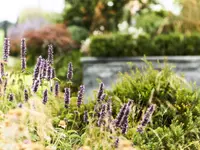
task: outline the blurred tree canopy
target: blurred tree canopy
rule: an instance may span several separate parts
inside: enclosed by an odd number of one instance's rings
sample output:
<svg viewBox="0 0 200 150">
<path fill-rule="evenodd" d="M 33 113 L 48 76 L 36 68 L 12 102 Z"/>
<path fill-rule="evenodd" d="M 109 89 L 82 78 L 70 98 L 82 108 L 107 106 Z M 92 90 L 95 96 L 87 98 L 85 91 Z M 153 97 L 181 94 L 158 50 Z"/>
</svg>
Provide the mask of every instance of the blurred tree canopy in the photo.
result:
<svg viewBox="0 0 200 150">
<path fill-rule="evenodd" d="M 86 28 L 90 31 L 99 30 L 99 29 L 107 31 L 116 31 L 119 23 L 124 19 L 124 7 L 128 4 L 132 2 L 138 2 L 133 4 L 138 8 L 136 13 L 140 13 L 143 9 L 149 8 L 151 4 L 156 4 L 158 0 L 65 0 L 66 6 L 65 5 L 64 16 L 63 14 L 64 19 L 68 25 L 76 25 L 81 26 Z M 131 10 L 129 10 L 128 16 L 131 15 Z M 130 17 L 126 17 L 127 21 Z"/>
</svg>

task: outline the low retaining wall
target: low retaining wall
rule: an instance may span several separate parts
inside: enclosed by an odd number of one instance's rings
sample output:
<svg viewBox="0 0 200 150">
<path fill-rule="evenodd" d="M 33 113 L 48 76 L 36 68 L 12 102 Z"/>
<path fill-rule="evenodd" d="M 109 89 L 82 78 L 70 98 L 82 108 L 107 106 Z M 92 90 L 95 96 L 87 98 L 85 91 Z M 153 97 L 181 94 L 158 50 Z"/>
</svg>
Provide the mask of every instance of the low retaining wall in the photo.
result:
<svg viewBox="0 0 200 150">
<path fill-rule="evenodd" d="M 105 58 L 87 57 L 83 57 L 82 56 L 81 61 L 83 65 L 83 82 L 86 87 L 86 96 L 88 96 L 94 91 L 92 90 L 98 89 L 98 79 L 102 80 L 107 88 L 109 89 L 113 83 L 115 83 L 116 80 L 119 72 L 126 72 L 130 70 L 130 65 L 128 65 L 128 61 L 134 63 L 137 68 L 140 68 L 145 65 L 144 60 L 143 62 L 143 57 L 136 57 L 114 58 Z M 199 84 L 200 86 L 200 56 L 170 56 L 168 57 L 146 57 L 146 60 L 151 61 L 155 69 L 159 69 L 165 64 L 163 63 L 167 60 L 168 64 L 169 64 L 176 66 L 173 70 L 179 74 L 183 73 L 188 82 L 196 82 L 198 86 Z"/>
</svg>

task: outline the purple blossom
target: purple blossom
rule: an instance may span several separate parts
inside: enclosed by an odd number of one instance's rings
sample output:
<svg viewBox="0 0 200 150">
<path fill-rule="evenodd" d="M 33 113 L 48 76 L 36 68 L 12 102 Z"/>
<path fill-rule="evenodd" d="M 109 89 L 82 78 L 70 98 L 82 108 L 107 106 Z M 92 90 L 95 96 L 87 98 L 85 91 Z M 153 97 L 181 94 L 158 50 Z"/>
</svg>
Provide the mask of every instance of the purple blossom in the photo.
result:
<svg viewBox="0 0 200 150">
<path fill-rule="evenodd" d="M 71 62 L 68 64 L 68 69 L 67 78 L 68 80 L 72 80 L 73 76 L 73 66 Z"/>
<path fill-rule="evenodd" d="M 101 98 L 100 96 L 100 101 L 103 101 L 105 99 L 106 95 L 107 94 L 102 94 Z"/>
<path fill-rule="evenodd" d="M 82 85 L 81 84 L 80 89 L 78 93 L 77 106 L 80 107 L 82 103 L 83 99 L 83 96 L 85 91 L 85 87 L 86 86 Z"/>
<path fill-rule="evenodd" d="M 55 78 L 55 69 L 53 68 L 51 68 L 51 73 L 50 77 L 51 79 Z"/>
<path fill-rule="evenodd" d="M 47 68 L 47 72 L 46 77 L 49 82 L 51 78 L 51 66 L 48 64 Z"/>
<path fill-rule="evenodd" d="M 21 66 L 23 72 L 26 68 L 26 58 L 22 58 L 21 61 Z"/>
<path fill-rule="evenodd" d="M 112 101 L 109 97 L 109 100 L 107 102 L 107 111 L 109 119 L 110 123 L 111 122 L 112 112 Z"/>
<path fill-rule="evenodd" d="M 99 92 L 98 90 L 97 100 L 100 101 L 101 101 L 101 98 L 104 91 L 104 83 L 102 81 L 99 86 Z"/>
<path fill-rule="evenodd" d="M 29 98 L 27 89 L 25 89 L 24 92 L 24 101 L 27 102 Z"/>
<path fill-rule="evenodd" d="M 4 40 L 3 53 L 3 59 L 6 63 L 8 60 L 8 59 L 10 52 L 10 39 L 9 38 L 5 38 Z"/>
<path fill-rule="evenodd" d="M 32 90 L 35 94 L 36 93 L 39 87 L 40 80 L 39 82 L 38 78 L 37 80 L 35 80 L 33 85 Z"/>
<path fill-rule="evenodd" d="M 104 104 L 102 104 L 101 109 L 99 116 L 99 118 L 97 124 L 99 127 L 101 126 L 106 113 L 106 105 Z"/>
<path fill-rule="evenodd" d="M 70 103 L 70 88 L 65 88 L 64 91 L 64 96 L 65 108 L 69 108 L 68 107 Z"/>
<path fill-rule="evenodd" d="M 26 66 L 26 41 L 24 37 L 22 40 L 21 38 L 21 67 L 23 71 L 25 70 Z"/>
<path fill-rule="evenodd" d="M 45 78 L 47 74 L 47 69 L 48 65 L 47 60 L 43 60 L 43 72 L 42 70 L 43 74 L 43 78 Z"/>
<path fill-rule="evenodd" d="M 114 144 L 115 148 L 118 148 L 119 142 L 119 138 L 116 139 Z"/>
<path fill-rule="evenodd" d="M 14 96 L 13 93 L 10 93 L 8 99 L 10 100 L 8 101 L 13 101 L 14 100 Z"/>
<path fill-rule="evenodd" d="M 18 103 L 17 107 L 18 106 L 20 108 L 24 107 L 23 106 L 23 104 L 22 103 Z"/>
<path fill-rule="evenodd" d="M 121 128 L 122 130 L 122 134 L 126 134 L 126 133 L 128 129 L 128 119 L 126 119 Z"/>
<path fill-rule="evenodd" d="M 39 56 L 37 59 L 37 63 L 36 63 L 34 71 L 33 80 L 34 80 L 38 79 L 40 70 L 40 68 L 42 60 L 42 56 Z"/>
<path fill-rule="evenodd" d="M 4 92 L 6 92 L 8 79 L 5 79 L 4 88 Z"/>
<path fill-rule="evenodd" d="M 84 111 L 83 120 L 84 123 L 88 123 L 88 112 L 86 111 Z"/>
<path fill-rule="evenodd" d="M 49 64 L 52 65 L 53 63 L 53 45 L 51 44 L 49 45 L 48 46 L 48 58 L 47 59 Z"/>
<path fill-rule="evenodd" d="M 46 60 L 44 59 L 42 59 L 39 67 L 39 75 L 40 79 L 43 79 L 44 77 L 44 68 Z"/>
<path fill-rule="evenodd" d="M 128 104 L 124 104 L 124 105 L 120 110 L 120 111 L 117 116 L 115 122 L 115 124 L 118 128 L 119 126 L 122 118 L 123 118 L 127 105 Z"/>
<path fill-rule="evenodd" d="M 143 131 L 143 130 L 150 121 L 151 117 L 155 110 L 155 104 L 151 104 L 147 110 L 144 116 L 143 117 L 143 118 L 140 124 L 137 129 L 138 132 L 142 133 Z"/>
<path fill-rule="evenodd" d="M 0 66 L 0 72 L 2 78 L 4 75 L 4 65 L 1 61 Z"/>
<path fill-rule="evenodd" d="M 56 80 L 55 87 L 55 96 L 58 96 L 59 92 L 59 87 L 60 87 L 58 82 Z"/>
<path fill-rule="evenodd" d="M 43 101 L 42 99 L 43 104 L 46 104 L 48 99 L 48 93 L 47 88 L 43 93 Z"/>
</svg>

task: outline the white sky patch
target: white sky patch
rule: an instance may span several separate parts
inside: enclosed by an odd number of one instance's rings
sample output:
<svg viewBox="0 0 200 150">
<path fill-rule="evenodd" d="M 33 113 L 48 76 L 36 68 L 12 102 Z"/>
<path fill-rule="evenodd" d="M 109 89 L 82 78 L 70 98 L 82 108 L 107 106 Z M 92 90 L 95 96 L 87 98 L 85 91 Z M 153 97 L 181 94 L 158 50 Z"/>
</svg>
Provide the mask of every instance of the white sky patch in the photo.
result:
<svg viewBox="0 0 200 150">
<path fill-rule="evenodd" d="M 64 7 L 64 0 L 0 0 L 0 22 L 6 20 L 7 20 L 14 23 L 16 22 L 17 18 L 21 11 L 22 11 L 26 8 L 40 8 L 46 11 L 50 11 L 54 12 L 61 13 Z"/>
</svg>

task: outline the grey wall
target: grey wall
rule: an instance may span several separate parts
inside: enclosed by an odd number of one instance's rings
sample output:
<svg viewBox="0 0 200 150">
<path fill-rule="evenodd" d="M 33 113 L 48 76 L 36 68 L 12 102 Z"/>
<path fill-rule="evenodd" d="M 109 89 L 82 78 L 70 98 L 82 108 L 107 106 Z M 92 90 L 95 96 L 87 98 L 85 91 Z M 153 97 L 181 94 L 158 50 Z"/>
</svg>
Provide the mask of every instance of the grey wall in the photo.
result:
<svg viewBox="0 0 200 150">
<path fill-rule="evenodd" d="M 143 62 L 143 57 L 137 57 L 115 58 L 106 58 L 86 57 L 82 57 L 81 61 L 83 65 L 83 82 L 86 87 L 86 96 L 90 96 L 93 91 L 93 90 L 98 89 L 98 79 L 102 80 L 107 88 L 109 89 L 116 80 L 119 72 L 128 72 L 131 68 L 129 64 L 128 66 L 128 62 L 134 63 L 136 67 L 140 68 L 145 65 L 144 60 Z M 199 84 L 200 86 L 200 56 L 172 56 L 168 57 L 146 57 L 147 60 L 152 62 L 155 69 L 159 69 L 164 65 L 164 61 L 167 59 L 168 64 L 176 66 L 177 67 L 173 70 L 179 74 L 184 74 L 187 81 L 189 81 L 196 82 L 198 86 Z"/>
</svg>

